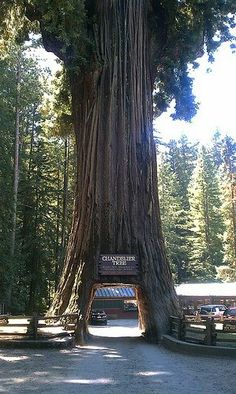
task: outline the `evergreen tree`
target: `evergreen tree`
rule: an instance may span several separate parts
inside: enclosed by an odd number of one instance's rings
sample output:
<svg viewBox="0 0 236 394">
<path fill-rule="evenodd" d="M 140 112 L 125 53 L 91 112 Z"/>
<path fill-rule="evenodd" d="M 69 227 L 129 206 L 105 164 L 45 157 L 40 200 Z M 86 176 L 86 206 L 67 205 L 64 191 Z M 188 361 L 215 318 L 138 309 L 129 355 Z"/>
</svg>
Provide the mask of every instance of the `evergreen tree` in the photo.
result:
<svg viewBox="0 0 236 394">
<path fill-rule="evenodd" d="M 22 253 L 24 257 L 25 265 L 25 273 L 21 280 L 21 287 L 26 293 L 26 303 L 25 308 L 30 314 L 34 311 L 45 311 L 49 306 L 55 291 L 55 283 L 57 283 L 65 247 L 62 243 L 62 237 L 63 193 L 64 171 L 64 141 L 54 137 L 49 139 L 45 135 L 43 131 L 39 129 L 39 134 L 34 136 L 32 148 L 28 157 L 25 157 L 25 164 L 30 166 L 27 175 L 27 179 L 22 180 L 21 198 L 22 204 L 22 222 L 23 222 L 21 235 L 22 243 Z M 63 232 L 63 236 L 67 238 L 70 221 L 67 217 Z"/>
<path fill-rule="evenodd" d="M 179 164 L 177 173 L 179 182 L 179 193 L 181 197 L 183 209 L 189 211 L 188 190 L 189 184 L 191 179 L 194 168 L 194 164 L 197 157 L 197 145 L 199 144 L 194 144 L 190 143 L 185 135 L 182 135 L 178 142 L 179 158 Z"/>
<path fill-rule="evenodd" d="M 13 150 L 14 127 L 15 121 L 14 116 L 15 82 L 15 73 L 8 59 L 0 60 L 0 303 L 7 303 L 9 296 L 8 290 L 12 281 L 12 259 L 10 255 L 12 219 L 12 194 L 13 174 L 12 170 Z"/>
<path fill-rule="evenodd" d="M 196 165 L 189 187 L 190 217 L 191 229 L 193 233 L 191 240 L 192 247 L 191 252 L 190 273 L 192 277 L 203 280 L 214 279 L 216 274 L 216 266 L 222 265 L 223 257 L 223 247 L 222 243 L 223 227 L 222 218 L 220 212 L 220 198 L 218 181 L 216 171 L 211 154 L 204 147 L 200 147 Z"/>
<path fill-rule="evenodd" d="M 226 136 L 221 142 L 222 163 L 220 167 L 221 191 L 221 197 L 222 205 L 221 209 L 225 226 L 223 241 L 224 251 L 224 258 L 223 260 L 224 264 L 219 271 L 219 277 L 224 280 L 230 281 L 231 280 L 236 281 L 236 169 L 235 165 L 236 161 L 236 143 L 231 137 Z"/>
<path fill-rule="evenodd" d="M 167 250 L 175 277 L 175 281 L 179 282 L 188 280 L 188 267 L 190 251 L 190 246 L 189 239 L 191 232 L 189 225 L 189 211 L 188 188 L 194 166 L 194 162 L 197 154 L 196 145 L 191 145 L 186 136 L 183 135 L 179 141 L 171 140 L 166 144 L 166 153 L 163 157 L 161 162 L 164 166 L 163 170 L 160 169 L 161 182 L 159 179 L 159 185 L 164 182 L 167 195 L 173 200 L 173 211 L 172 204 L 167 204 L 168 208 L 164 208 L 165 203 L 163 198 L 160 197 L 161 214 L 163 223 L 164 236 L 166 240 Z M 165 175 L 167 169 L 169 172 L 170 179 L 174 177 L 174 182 L 169 182 L 167 174 Z M 158 190 L 161 197 L 163 192 Z M 178 207 L 176 210 L 176 203 Z"/>
<path fill-rule="evenodd" d="M 187 191 L 194 167 L 194 162 L 197 156 L 197 151 L 196 144 L 190 144 L 186 136 L 182 135 L 179 141 L 172 140 L 171 139 L 167 145 L 168 151 L 168 159 L 172 170 L 176 177 L 178 185 L 178 195 L 180 196 L 183 209 L 189 210 L 189 206 L 188 195 Z"/>
<path fill-rule="evenodd" d="M 214 163 L 217 169 L 219 169 L 223 162 L 223 156 L 222 141 L 222 137 L 220 131 L 216 131 L 213 136 L 212 141 L 212 155 Z"/>
<path fill-rule="evenodd" d="M 170 166 L 168 154 L 162 154 L 159 158 L 158 174 L 159 176 L 158 188 L 160 204 L 160 209 L 162 221 L 163 229 L 167 252 L 175 282 L 180 283 L 187 280 L 187 268 L 189 257 L 189 243 L 187 237 L 189 233 L 187 226 L 187 214 L 182 202 L 182 195 L 179 194 L 180 186 L 176 175 Z"/>
<path fill-rule="evenodd" d="M 1 73 L 0 78 L 0 116 L 1 120 L 0 131 L 1 136 L 0 141 L 1 160 L 0 165 L 0 184 L 1 188 L 0 201 L 0 301 L 6 304 L 7 310 L 13 313 L 39 311 L 45 311 L 51 302 L 59 276 L 67 242 L 71 219 L 74 183 L 74 150 L 69 137 L 52 137 L 49 133 L 45 120 L 45 106 L 49 103 L 44 101 L 44 94 L 50 95 L 49 86 L 46 85 L 46 71 L 40 69 L 34 61 L 28 57 L 24 48 L 14 48 L 5 59 L 0 62 Z M 16 112 L 16 100 L 18 115 L 18 168 L 17 180 L 20 184 L 17 188 L 17 198 L 14 205 L 13 183 Z M 12 248 L 12 227 L 13 215 L 15 224 L 14 231 L 14 248 Z M 16 69 L 20 67 L 20 78 L 16 79 Z M 21 50 L 20 64 L 16 55 Z"/>
</svg>

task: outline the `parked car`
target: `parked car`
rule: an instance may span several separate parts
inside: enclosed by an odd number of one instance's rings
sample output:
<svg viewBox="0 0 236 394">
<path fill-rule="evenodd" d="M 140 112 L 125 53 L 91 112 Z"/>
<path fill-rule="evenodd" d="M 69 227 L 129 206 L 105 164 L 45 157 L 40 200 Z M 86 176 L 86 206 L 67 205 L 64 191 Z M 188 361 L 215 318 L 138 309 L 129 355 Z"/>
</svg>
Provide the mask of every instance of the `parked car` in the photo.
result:
<svg viewBox="0 0 236 394">
<path fill-rule="evenodd" d="M 221 305 L 222 304 L 218 305 L 201 305 L 199 309 L 199 314 L 205 316 L 203 315 L 215 316 L 219 316 L 223 315 L 227 308 L 225 305 Z"/>
<path fill-rule="evenodd" d="M 183 307 L 182 309 L 183 315 L 192 315 L 192 316 L 196 315 L 196 310 L 195 312 L 194 307 L 188 306 L 187 307 Z"/>
<path fill-rule="evenodd" d="M 236 307 L 229 307 L 224 311 L 223 316 L 229 318 L 235 318 L 236 320 Z"/>
<path fill-rule="evenodd" d="M 90 317 L 90 324 L 93 325 L 99 324 L 103 325 L 107 325 L 107 316 L 104 310 L 97 310 L 92 310 Z"/>
</svg>

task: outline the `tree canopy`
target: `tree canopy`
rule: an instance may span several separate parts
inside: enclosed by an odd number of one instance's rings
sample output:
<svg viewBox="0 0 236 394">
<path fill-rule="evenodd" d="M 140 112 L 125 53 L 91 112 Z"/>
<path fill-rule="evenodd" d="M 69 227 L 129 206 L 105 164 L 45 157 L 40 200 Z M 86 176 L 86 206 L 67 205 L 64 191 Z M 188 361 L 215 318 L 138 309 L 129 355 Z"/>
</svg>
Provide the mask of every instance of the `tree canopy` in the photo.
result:
<svg viewBox="0 0 236 394">
<path fill-rule="evenodd" d="M 158 184 L 159 190 L 160 208 L 167 251 L 175 281 L 177 282 L 190 281 L 222 280 L 230 281 L 235 280 L 236 245 L 235 240 L 236 233 L 235 228 L 235 169 L 233 164 L 235 160 L 235 142 L 229 135 L 223 138 L 218 131 L 212 141 L 207 147 L 197 147 L 198 143 L 192 146 L 184 135 L 179 141 L 171 140 L 165 147 L 165 151 L 158 158 L 159 180 Z"/>
<path fill-rule="evenodd" d="M 147 0 L 142 3 L 148 4 L 148 12 L 149 32 L 151 44 L 151 61 L 155 91 L 154 109 L 157 116 L 165 110 L 172 99 L 175 99 L 175 111 L 174 118 L 189 120 L 196 114 L 197 104 L 192 93 L 192 81 L 188 74 L 188 66 L 190 62 L 193 67 L 197 67 L 196 59 L 207 51 L 211 62 L 213 59 L 215 50 L 225 41 L 230 41 L 233 48 L 235 42 L 232 33 L 232 29 L 235 25 L 236 4 L 234 0 Z M 101 60 L 97 58 L 95 46 L 96 37 L 97 15 L 98 8 L 105 6 L 106 1 L 102 3 L 94 0 L 62 0 L 58 1 L 48 0 L 43 2 L 36 0 L 3 0 L 1 7 L 1 47 L 4 40 L 14 37 L 20 41 L 32 31 L 40 30 L 42 34 L 42 39 L 46 49 L 55 53 L 69 67 L 87 71 L 99 68 Z M 135 7 L 135 1 L 129 1 L 129 7 Z M 119 1 L 117 6 L 122 7 L 123 2 Z"/>
<path fill-rule="evenodd" d="M 5 58 L 0 60 L 0 152 L 1 156 L 0 167 L 0 303 L 4 303 L 8 311 L 19 312 L 45 311 L 48 307 L 58 282 L 65 251 L 70 226 L 74 184 L 74 148 L 69 142 L 72 137 L 55 137 L 49 129 L 48 124 L 49 119 L 47 97 L 52 101 L 52 95 L 49 76 L 48 72 L 40 68 L 36 61 L 29 58 L 23 47 L 14 46 Z M 17 201 L 15 209 L 16 223 L 14 254 L 9 252 L 12 248 L 13 182 L 15 165 L 14 160 L 15 124 L 16 112 L 19 112 L 19 161 Z M 56 110 L 54 107 L 52 124 L 56 135 L 58 130 Z M 64 124 L 64 136 L 68 131 L 68 126 Z M 62 107 L 57 117 L 61 116 Z M 17 91 L 19 96 L 16 101 Z"/>
</svg>

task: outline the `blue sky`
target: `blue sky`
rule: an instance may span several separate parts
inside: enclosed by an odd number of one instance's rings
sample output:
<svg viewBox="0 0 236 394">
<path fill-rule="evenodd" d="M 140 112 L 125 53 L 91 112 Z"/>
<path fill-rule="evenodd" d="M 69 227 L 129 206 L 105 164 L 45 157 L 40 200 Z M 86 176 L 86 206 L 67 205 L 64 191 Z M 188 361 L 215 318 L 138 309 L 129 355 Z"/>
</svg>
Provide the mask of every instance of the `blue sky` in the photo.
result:
<svg viewBox="0 0 236 394">
<path fill-rule="evenodd" d="M 160 116 L 154 123 L 155 129 L 159 131 L 161 138 L 165 141 L 171 139 L 178 139 L 182 134 L 186 134 L 190 140 L 196 140 L 202 142 L 203 144 L 208 143 L 216 130 L 219 130 L 223 135 L 228 134 L 236 139 L 236 53 L 232 53 L 229 44 L 223 44 L 216 53 L 214 64 L 209 64 L 206 56 L 198 60 L 201 66 L 190 74 L 194 77 L 193 91 L 199 105 L 199 109 L 197 114 L 190 123 L 182 121 L 173 121 L 170 115 L 173 110 L 173 108 Z M 211 72 L 206 71 L 211 67 Z"/>
</svg>

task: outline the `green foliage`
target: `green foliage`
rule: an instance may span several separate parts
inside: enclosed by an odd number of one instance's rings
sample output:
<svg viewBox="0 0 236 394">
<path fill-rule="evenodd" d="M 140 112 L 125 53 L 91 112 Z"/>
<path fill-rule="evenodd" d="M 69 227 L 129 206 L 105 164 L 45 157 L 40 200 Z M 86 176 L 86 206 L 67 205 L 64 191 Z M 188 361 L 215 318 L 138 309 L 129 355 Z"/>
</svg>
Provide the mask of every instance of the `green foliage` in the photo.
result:
<svg viewBox="0 0 236 394">
<path fill-rule="evenodd" d="M 22 223 L 18 228 L 21 241 L 21 254 L 23 259 L 24 269 L 24 275 L 19 271 L 19 280 L 21 284 L 19 291 L 25 292 L 24 298 L 26 303 L 25 308 L 31 313 L 35 310 L 40 311 L 44 311 L 48 308 L 55 289 L 57 265 L 62 263 L 62 259 L 64 255 L 64 250 L 60 250 L 62 219 L 61 221 L 62 209 L 63 177 L 63 166 L 64 156 L 63 141 L 54 138 L 49 140 L 40 128 L 31 137 L 30 147 L 26 140 L 24 152 L 21 153 L 25 168 L 22 174 L 20 188 L 20 202 L 19 213 Z"/>
<path fill-rule="evenodd" d="M 236 205 L 235 201 L 236 193 L 236 170 L 235 166 L 236 152 L 236 144 L 232 138 L 226 137 L 222 139 L 219 134 L 218 137 L 217 144 L 215 144 L 221 153 L 221 161 L 218 161 L 220 178 L 221 198 L 222 205 L 221 209 L 225 227 L 223 238 L 224 255 L 223 264 L 224 264 L 218 272 L 219 277 L 226 280 L 235 280 L 236 276 Z"/>
<path fill-rule="evenodd" d="M 149 56 L 152 62 L 153 78 L 155 82 L 155 111 L 157 115 L 166 110 L 171 100 L 175 99 L 175 110 L 174 118 L 189 120 L 195 115 L 198 106 L 192 93 L 192 81 L 188 74 L 188 66 L 190 62 L 196 68 L 196 59 L 203 55 L 206 48 L 211 62 L 214 52 L 222 42 L 231 41 L 233 46 L 232 28 L 235 26 L 236 0 L 190 0 L 186 1 L 172 0 L 151 0 L 150 5 L 148 19 L 151 47 Z M 29 22 L 36 22 L 40 27 L 45 48 L 52 51 L 70 67 L 85 72 L 100 67 L 97 63 L 95 33 L 97 29 L 98 17 L 100 10 L 95 1 L 75 0 L 47 0 L 43 1 L 35 0 L 3 1 L 1 21 L 2 31 L 6 31 L 5 38 L 24 37 L 30 29 Z M 17 22 L 12 29 L 13 21 Z M 15 33 L 16 25 L 18 29 Z"/>
<path fill-rule="evenodd" d="M 0 61 L 0 134 L 0 155 L 1 159 L 0 172 L 0 240 L 0 300 L 5 303 L 9 296 L 9 287 L 11 282 L 12 272 L 12 262 L 9 251 L 10 251 L 11 239 L 12 217 L 13 172 L 13 146 L 12 142 L 14 137 L 15 119 L 13 115 L 14 110 L 16 90 L 15 77 L 15 71 L 11 63 L 5 59 Z"/>
<path fill-rule="evenodd" d="M 25 16 L 25 4 L 24 0 L 1 0 L 1 6 L 0 29 L 0 55 L 2 56 L 10 50 L 13 43 L 17 44 L 21 44 L 28 39 L 29 32 L 37 32 L 37 26 L 35 23 L 31 23 Z"/>
<path fill-rule="evenodd" d="M 221 265 L 223 260 L 223 248 L 222 244 L 223 222 L 220 212 L 221 201 L 220 203 L 219 186 L 216 171 L 211 155 L 204 147 L 200 148 L 197 162 L 189 187 L 190 217 L 191 229 L 193 233 L 191 238 L 192 244 L 190 269 L 193 277 L 201 278 L 202 280 L 213 279 L 216 273 L 215 266 Z"/>
<path fill-rule="evenodd" d="M 72 107 L 72 103 L 69 85 L 69 80 L 68 73 L 64 67 L 62 70 L 57 72 L 53 81 L 53 101 L 51 100 L 47 102 L 43 109 L 48 125 L 48 132 L 55 136 L 64 136 L 73 135 L 73 129 L 71 109 Z"/>
<path fill-rule="evenodd" d="M 204 1 L 194 0 L 184 1 L 170 0 L 160 2 L 156 2 L 155 11 L 152 16 L 154 21 L 152 25 L 156 43 L 158 43 L 157 48 L 156 62 L 157 68 L 155 101 L 157 115 L 166 110 L 171 100 L 175 98 L 175 111 L 174 118 L 189 120 L 195 115 L 198 107 L 192 94 L 192 81 L 188 74 L 188 64 L 192 63 L 195 68 L 196 64 L 195 60 L 203 54 L 206 47 L 210 61 L 212 61 L 214 52 L 222 42 L 233 40 L 232 34 L 230 29 L 235 26 L 235 21 L 236 3 L 233 1 L 209 0 Z"/>
<path fill-rule="evenodd" d="M 44 44 L 47 50 L 52 51 L 68 65 L 72 66 L 81 67 L 87 66 L 91 55 L 92 45 L 92 41 L 89 35 L 89 22 L 84 0 L 72 0 L 68 1 L 64 0 L 47 0 L 43 2 L 39 2 L 38 0 L 33 0 L 29 1 L 26 1 L 26 15 L 31 20 L 39 20 Z"/>
<path fill-rule="evenodd" d="M 236 233 L 235 216 L 235 158 L 236 146 L 234 140 L 228 137 L 222 138 L 218 131 L 214 137 L 212 146 L 207 149 L 201 146 L 197 155 L 197 146 L 191 145 L 184 135 L 179 141 L 171 140 L 165 147 L 165 153 L 160 154 L 158 167 L 159 173 L 159 190 L 160 208 L 167 252 L 174 278 L 176 282 L 195 280 L 200 281 L 219 279 L 225 281 L 235 280 Z"/>
<path fill-rule="evenodd" d="M 175 282 L 179 283 L 185 281 L 187 278 L 187 267 L 189 258 L 188 253 L 188 241 L 186 236 L 188 233 L 186 212 L 183 208 L 181 197 L 179 193 L 179 183 L 176 174 L 171 167 L 168 156 L 165 154 L 160 155 L 160 164 L 158 169 L 159 177 L 159 183 L 158 181 L 159 191 L 160 209 L 165 240 L 168 258 L 170 263 Z"/>
<path fill-rule="evenodd" d="M 182 136 L 179 141 L 171 140 L 166 145 L 166 150 L 165 154 L 161 155 L 159 169 L 159 189 L 160 207 L 164 233 L 166 242 L 167 252 L 174 275 L 175 281 L 179 283 L 188 280 L 189 276 L 190 244 L 189 240 L 191 233 L 189 222 L 189 211 L 188 188 L 189 184 L 195 164 L 196 154 L 197 156 L 196 146 L 190 144 L 186 136 Z"/>
<path fill-rule="evenodd" d="M 24 50 L 14 47 L 7 57 L 0 61 L 0 152 L 1 156 L 0 169 L 0 185 L 1 189 L 0 200 L 0 302 L 6 303 L 8 310 L 14 313 L 31 312 L 36 311 L 41 312 L 47 310 L 54 293 L 64 255 L 70 224 L 73 196 L 73 176 L 68 174 L 74 174 L 74 158 L 73 147 L 68 145 L 70 137 L 67 137 L 67 152 L 65 156 L 65 143 L 63 139 L 47 136 L 45 125 L 45 103 L 44 96 L 48 97 L 50 93 L 50 86 L 45 85 L 47 79 L 44 71 L 39 68 L 35 62 L 27 57 Z M 15 256 L 11 257 L 10 253 L 13 210 L 13 188 L 15 116 L 16 92 L 16 66 L 20 56 L 21 73 L 19 107 L 20 111 L 20 168 L 17 213 L 17 226 Z"/>
<path fill-rule="evenodd" d="M 186 136 L 183 135 L 179 141 L 172 140 L 171 139 L 167 145 L 168 149 L 168 160 L 170 164 L 172 171 L 174 172 L 177 179 L 177 192 L 181 199 L 183 209 L 189 209 L 189 202 L 187 193 L 189 184 L 195 164 L 195 162 L 197 155 L 197 144 L 194 145 L 190 144 Z"/>
</svg>

